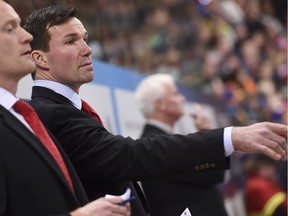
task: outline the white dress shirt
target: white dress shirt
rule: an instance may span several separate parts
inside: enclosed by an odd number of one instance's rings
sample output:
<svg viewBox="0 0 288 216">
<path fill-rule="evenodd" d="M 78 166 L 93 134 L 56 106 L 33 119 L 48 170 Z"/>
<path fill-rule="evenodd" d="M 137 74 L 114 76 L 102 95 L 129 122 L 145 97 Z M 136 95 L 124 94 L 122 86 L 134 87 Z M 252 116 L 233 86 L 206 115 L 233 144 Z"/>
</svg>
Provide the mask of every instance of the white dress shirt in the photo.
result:
<svg viewBox="0 0 288 216">
<path fill-rule="evenodd" d="M 60 94 L 70 100 L 77 109 L 81 109 L 82 107 L 82 103 L 79 94 L 69 87 L 65 85 L 54 81 L 46 80 L 35 80 L 34 82 L 34 86 L 46 87 L 47 88 L 59 94 Z"/>
<path fill-rule="evenodd" d="M 5 89 L 0 87 L 0 105 L 4 107 L 6 109 L 18 119 L 32 132 L 34 133 L 34 132 L 28 124 L 22 115 L 16 112 L 13 108 L 14 105 L 19 99 L 14 95 L 10 92 Z"/>
</svg>

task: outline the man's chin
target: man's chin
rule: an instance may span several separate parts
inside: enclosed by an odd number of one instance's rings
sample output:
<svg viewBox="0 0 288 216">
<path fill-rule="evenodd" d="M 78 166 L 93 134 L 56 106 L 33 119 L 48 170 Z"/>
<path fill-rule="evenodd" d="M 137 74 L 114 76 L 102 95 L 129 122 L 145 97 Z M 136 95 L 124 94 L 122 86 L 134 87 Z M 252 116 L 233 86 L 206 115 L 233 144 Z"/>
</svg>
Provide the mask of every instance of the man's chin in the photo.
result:
<svg viewBox="0 0 288 216">
<path fill-rule="evenodd" d="M 92 71 L 91 75 L 86 77 L 84 81 L 85 83 L 89 83 L 93 81 L 94 77 L 94 75 Z"/>
<path fill-rule="evenodd" d="M 23 69 L 23 73 L 27 74 L 31 74 L 31 73 L 35 72 L 36 68 L 35 64 L 34 63 L 33 61 L 32 63 L 28 65 L 28 64 L 24 66 L 24 64 L 21 68 L 22 71 Z"/>
</svg>

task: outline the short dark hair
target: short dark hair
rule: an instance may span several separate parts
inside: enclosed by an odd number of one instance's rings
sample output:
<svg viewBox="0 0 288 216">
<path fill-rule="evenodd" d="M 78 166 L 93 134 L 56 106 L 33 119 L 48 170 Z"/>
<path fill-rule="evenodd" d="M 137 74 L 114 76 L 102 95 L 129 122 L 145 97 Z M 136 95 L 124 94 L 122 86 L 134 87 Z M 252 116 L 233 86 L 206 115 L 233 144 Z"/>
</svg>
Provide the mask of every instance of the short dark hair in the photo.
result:
<svg viewBox="0 0 288 216">
<path fill-rule="evenodd" d="M 31 42 L 31 46 L 32 50 L 38 49 L 44 51 L 49 51 L 49 46 L 50 36 L 48 33 L 48 29 L 53 26 L 59 25 L 66 22 L 69 19 L 77 16 L 77 8 L 73 6 L 69 5 L 52 5 L 45 8 L 34 11 L 31 15 L 29 15 L 24 25 L 25 30 L 29 32 L 33 37 L 33 41 Z"/>
</svg>

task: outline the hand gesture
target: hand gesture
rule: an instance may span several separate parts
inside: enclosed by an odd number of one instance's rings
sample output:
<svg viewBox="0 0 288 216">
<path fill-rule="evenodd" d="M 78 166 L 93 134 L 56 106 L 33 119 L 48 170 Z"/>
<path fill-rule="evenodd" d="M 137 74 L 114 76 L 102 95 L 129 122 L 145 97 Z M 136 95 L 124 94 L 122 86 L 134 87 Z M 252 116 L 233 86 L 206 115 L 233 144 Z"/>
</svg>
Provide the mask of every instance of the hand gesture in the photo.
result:
<svg viewBox="0 0 288 216">
<path fill-rule="evenodd" d="M 277 123 L 264 122 L 260 123 L 256 123 L 249 126 L 241 127 L 233 127 L 232 132 L 232 140 L 235 151 L 236 150 L 249 153 L 260 153 L 265 155 L 273 159 L 278 160 L 283 159 L 287 159 L 287 147 L 285 138 L 287 138 L 287 129 L 288 129 L 287 125 L 279 124 Z"/>
<path fill-rule="evenodd" d="M 211 121 L 205 113 L 202 106 L 200 104 L 196 104 L 195 106 L 194 104 L 195 114 L 191 114 L 192 117 L 194 121 L 195 126 L 200 132 L 200 130 L 204 130 L 211 129 L 212 127 Z"/>
</svg>

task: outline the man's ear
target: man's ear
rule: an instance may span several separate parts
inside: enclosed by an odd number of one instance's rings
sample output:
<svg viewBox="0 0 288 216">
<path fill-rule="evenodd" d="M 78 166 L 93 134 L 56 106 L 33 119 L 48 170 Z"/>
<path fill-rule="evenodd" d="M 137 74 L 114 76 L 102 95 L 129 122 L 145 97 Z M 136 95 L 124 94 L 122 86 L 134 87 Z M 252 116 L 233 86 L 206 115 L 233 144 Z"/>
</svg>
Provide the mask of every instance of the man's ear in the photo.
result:
<svg viewBox="0 0 288 216">
<path fill-rule="evenodd" d="M 33 50 L 31 53 L 31 55 L 32 59 L 37 66 L 45 69 L 48 69 L 49 67 L 47 63 L 47 60 L 46 55 L 43 51 L 39 50 Z"/>
<path fill-rule="evenodd" d="M 155 107 L 156 110 L 161 111 L 165 111 L 167 109 L 165 103 L 163 99 L 159 98 L 160 99 L 156 99 L 154 103 Z"/>
</svg>

